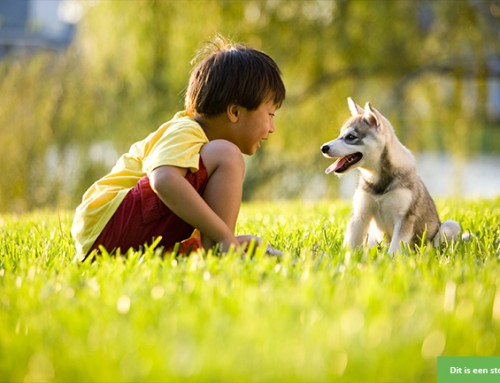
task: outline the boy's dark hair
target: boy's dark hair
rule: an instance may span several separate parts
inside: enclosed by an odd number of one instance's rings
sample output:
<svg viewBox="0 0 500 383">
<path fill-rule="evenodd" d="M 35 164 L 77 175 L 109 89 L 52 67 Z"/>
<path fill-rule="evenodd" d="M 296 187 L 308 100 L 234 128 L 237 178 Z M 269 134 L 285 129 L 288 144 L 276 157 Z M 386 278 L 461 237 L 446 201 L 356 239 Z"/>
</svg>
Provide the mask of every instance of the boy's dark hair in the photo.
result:
<svg viewBox="0 0 500 383">
<path fill-rule="evenodd" d="M 264 102 L 271 100 L 280 107 L 285 98 L 286 91 L 281 76 L 280 70 L 276 63 L 269 56 L 262 52 L 240 44 L 234 44 L 229 42 L 221 36 L 217 36 L 203 49 L 199 51 L 193 62 L 198 62 L 192 71 L 185 98 L 185 108 L 188 113 L 197 113 L 210 117 L 225 112 L 229 104 L 235 104 L 250 110 L 255 110 Z"/>
</svg>

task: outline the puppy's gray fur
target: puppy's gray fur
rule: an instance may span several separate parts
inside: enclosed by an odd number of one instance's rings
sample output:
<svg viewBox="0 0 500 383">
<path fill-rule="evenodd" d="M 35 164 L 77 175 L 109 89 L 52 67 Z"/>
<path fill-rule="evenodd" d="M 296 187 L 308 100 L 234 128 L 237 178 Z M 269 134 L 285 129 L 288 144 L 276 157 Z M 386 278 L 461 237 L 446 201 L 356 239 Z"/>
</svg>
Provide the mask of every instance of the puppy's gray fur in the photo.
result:
<svg viewBox="0 0 500 383">
<path fill-rule="evenodd" d="M 457 238 L 461 230 L 460 225 L 454 221 L 440 222 L 434 201 L 417 173 L 415 159 L 409 150 L 398 140 L 390 123 L 380 112 L 367 103 L 363 109 L 348 97 L 348 105 L 352 115 L 343 125 L 338 138 L 322 145 L 321 150 L 327 158 L 339 158 L 326 170 L 327 174 L 333 172 L 339 175 L 356 168 L 360 171 L 359 182 L 353 198 L 353 211 L 347 227 L 344 244 L 354 248 L 364 245 L 370 236 L 370 242 L 382 240 L 384 236 L 390 241 L 389 250 L 391 254 L 397 251 L 402 243 L 419 243 L 424 235 L 437 246 L 443 241 Z M 375 223 L 375 228 L 370 229 L 371 223 Z"/>
</svg>

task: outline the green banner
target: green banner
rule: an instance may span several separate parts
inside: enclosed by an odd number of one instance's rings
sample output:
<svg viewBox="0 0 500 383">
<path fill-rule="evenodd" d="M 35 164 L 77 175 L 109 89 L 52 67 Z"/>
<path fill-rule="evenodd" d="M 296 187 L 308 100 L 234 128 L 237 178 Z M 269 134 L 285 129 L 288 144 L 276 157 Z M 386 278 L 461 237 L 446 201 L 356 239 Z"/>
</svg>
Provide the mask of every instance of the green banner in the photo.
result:
<svg viewBox="0 0 500 383">
<path fill-rule="evenodd" d="M 472 357 L 466 356 L 440 356 L 437 360 L 437 383 L 496 383 L 500 382 L 500 357 L 494 356 L 476 356 Z"/>
</svg>

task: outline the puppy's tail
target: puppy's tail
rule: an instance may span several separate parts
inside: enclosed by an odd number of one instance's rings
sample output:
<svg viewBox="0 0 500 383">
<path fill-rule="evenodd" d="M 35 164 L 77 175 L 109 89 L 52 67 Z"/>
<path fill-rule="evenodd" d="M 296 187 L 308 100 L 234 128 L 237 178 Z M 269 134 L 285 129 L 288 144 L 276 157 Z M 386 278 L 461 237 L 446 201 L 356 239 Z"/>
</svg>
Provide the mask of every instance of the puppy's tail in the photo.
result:
<svg viewBox="0 0 500 383">
<path fill-rule="evenodd" d="M 434 246 L 438 246 L 441 244 L 450 242 L 458 239 L 461 232 L 461 227 L 459 223 L 455 221 L 451 220 L 446 221 L 442 222 L 438 231 L 438 232 L 434 238 Z"/>
</svg>

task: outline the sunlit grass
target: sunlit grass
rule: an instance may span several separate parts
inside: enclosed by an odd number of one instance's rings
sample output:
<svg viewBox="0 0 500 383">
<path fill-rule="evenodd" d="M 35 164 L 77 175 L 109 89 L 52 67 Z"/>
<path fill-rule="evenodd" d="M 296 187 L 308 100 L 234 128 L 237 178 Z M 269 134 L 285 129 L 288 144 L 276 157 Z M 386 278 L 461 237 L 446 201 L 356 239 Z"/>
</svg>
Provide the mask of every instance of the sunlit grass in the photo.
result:
<svg viewBox="0 0 500 383">
<path fill-rule="evenodd" d="M 128 253 L 128 259 L 105 257 L 94 263 L 76 264 L 72 262 L 74 253 L 69 233 L 71 213 L 40 212 L 19 216 L 0 215 L 0 375 L 3 381 L 233 381 L 245 382 L 308 381 L 394 381 L 435 382 L 437 355 L 498 355 L 500 348 L 500 199 L 478 201 L 442 200 L 437 203 L 443 219 L 456 218 L 471 235 L 470 241 L 455 243 L 440 252 L 426 245 L 414 250 L 406 249 L 393 260 L 386 253 L 387 248 L 349 253 L 342 247 L 343 234 L 350 211 L 350 203 L 337 201 L 252 203 L 242 206 L 238 232 L 258 234 L 285 252 L 281 259 L 265 256 L 259 248 L 253 258 L 230 255 L 198 254 L 185 258 L 168 255 L 163 258 L 153 249 L 144 253 Z"/>
</svg>

